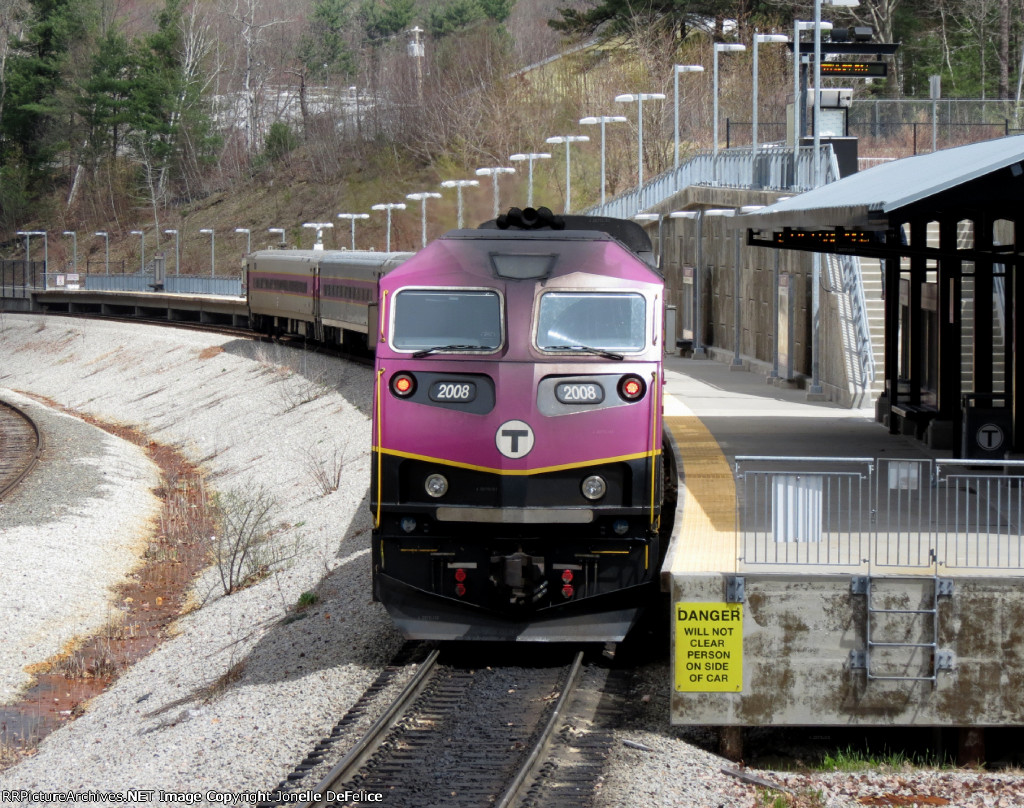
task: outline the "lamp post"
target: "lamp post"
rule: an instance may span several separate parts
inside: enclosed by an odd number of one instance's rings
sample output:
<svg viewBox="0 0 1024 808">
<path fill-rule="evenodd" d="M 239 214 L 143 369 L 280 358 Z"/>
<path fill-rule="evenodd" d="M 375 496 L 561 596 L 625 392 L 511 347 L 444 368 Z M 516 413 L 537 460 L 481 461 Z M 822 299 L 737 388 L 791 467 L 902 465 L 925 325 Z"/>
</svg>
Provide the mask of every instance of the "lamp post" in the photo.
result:
<svg viewBox="0 0 1024 808">
<path fill-rule="evenodd" d="M 808 21 L 794 20 L 794 35 L 793 39 L 794 65 L 793 138 L 794 159 L 798 152 L 802 130 L 801 88 L 800 63 L 800 32 L 808 30 L 815 30 L 816 26 L 815 21 Z M 815 38 L 820 42 L 820 31 L 831 30 L 831 22 L 818 22 Z"/>
<path fill-rule="evenodd" d="M 680 99 L 679 90 L 679 77 L 680 73 L 694 72 L 704 72 L 704 67 L 700 65 L 684 65 L 676 64 L 673 71 L 674 83 L 674 170 L 678 171 L 679 165 L 679 147 L 680 143 L 679 130 Z"/>
<path fill-rule="evenodd" d="M 333 228 L 333 223 L 329 222 L 306 222 L 301 226 L 304 228 L 315 230 L 316 240 L 312 249 L 315 251 L 324 251 L 323 239 L 323 230 Z"/>
<path fill-rule="evenodd" d="M 211 278 L 214 278 L 215 256 L 215 233 L 214 229 L 205 228 L 198 231 L 202 234 L 209 234 L 211 238 Z"/>
<path fill-rule="evenodd" d="M 356 248 L 355 235 L 355 224 L 357 219 L 368 219 L 370 214 L 364 213 L 339 213 L 336 218 L 349 220 L 351 225 L 351 248 L 354 252 Z"/>
<path fill-rule="evenodd" d="M 251 251 L 251 233 L 249 228 L 235 228 L 234 233 L 244 233 L 246 236 L 246 254 L 249 254 Z"/>
<path fill-rule="evenodd" d="M 493 190 L 493 212 L 494 218 L 497 218 L 500 209 L 499 202 L 499 176 L 503 174 L 513 174 L 516 170 L 511 167 L 488 167 L 476 169 L 476 176 L 489 176 L 492 178 Z"/>
<path fill-rule="evenodd" d="M 457 191 L 457 198 L 458 202 L 457 206 L 458 214 L 457 225 L 460 230 L 463 226 L 463 200 L 462 191 L 464 187 L 479 187 L 479 181 L 475 180 L 447 180 L 441 182 L 441 187 L 446 188 L 455 188 Z"/>
<path fill-rule="evenodd" d="M 48 254 L 47 231 L 43 230 L 36 231 L 16 231 L 17 235 L 25 236 L 26 252 L 26 261 L 30 261 L 29 249 L 30 251 L 30 236 L 43 236 L 44 240 L 44 273 L 48 265 Z"/>
<path fill-rule="evenodd" d="M 821 41 L 822 30 L 831 30 L 833 24 L 821 21 L 821 10 L 822 0 L 814 0 L 814 88 L 812 128 L 813 144 L 812 160 L 813 164 L 813 186 L 818 187 L 821 181 L 819 153 L 820 149 Z M 823 393 L 819 375 L 820 365 L 820 282 L 821 262 L 819 253 L 813 253 L 812 261 L 812 376 L 808 391 L 808 397 L 819 398 Z M 827 0 L 831 6 L 859 7 L 859 0 Z"/>
<path fill-rule="evenodd" d="M 528 194 L 527 205 L 533 208 L 533 170 L 534 162 L 541 159 L 551 159 L 551 153 L 518 153 L 510 156 L 510 160 L 515 162 L 528 161 Z"/>
<path fill-rule="evenodd" d="M 629 120 L 624 116 L 590 116 L 579 119 L 580 125 L 600 125 L 601 139 L 601 204 L 604 205 L 606 200 L 606 153 L 605 144 L 606 124 L 610 123 L 625 122 Z"/>
<path fill-rule="evenodd" d="M 719 83 L 719 53 L 726 52 L 738 52 L 746 50 L 746 46 L 739 43 L 715 43 L 713 59 L 713 172 L 717 181 L 717 162 L 719 147 L 719 127 L 718 123 L 719 115 L 718 89 Z"/>
<path fill-rule="evenodd" d="M 71 236 L 73 241 L 73 273 L 78 274 L 77 255 L 77 231 L 63 231 L 61 235 L 67 236 Z"/>
<path fill-rule="evenodd" d="M 622 94 L 615 96 L 614 101 L 624 103 L 637 103 L 638 107 L 638 190 L 643 187 L 643 104 L 644 100 L 665 100 L 665 95 L 661 93 L 637 93 L 633 94 Z"/>
<path fill-rule="evenodd" d="M 105 238 L 105 274 L 109 276 L 109 234 L 105 231 L 97 231 L 94 236 Z"/>
<path fill-rule="evenodd" d="M 276 227 L 272 228 L 268 228 L 268 233 L 280 235 L 280 245 L 284 247 L 286 243 L 285 234 L 286 232 L 284 228 L 279 228 Z"/>
<path fill-rule="evenodd" d="M 589 137 L 581 135 L 568 135 L 564 136 L 555 136 L 547 138 L 546 142 L 552 144 L 560 144 L 564 143 L 566 148 L 566 188 L 564 208 L 564 213 L 568 214 L 571 209 L 571 175 L 570 148 L 572 143 L 579 142 L 589 142 Z"/>
<path fill-rule="evenodd" d="M 165 234 L 174 235 L 175 239 L 175 274 L 180 276 L 180 235 L 178 229 L 165 229 Z"/>
<path fill-rule="evenodd" d="M 826 24 L 821 19 L 821 8 L 823 1 L 832 6 L 855 7 L 860 5 L 859 0 L 815 0 L 814 13 L 814 89 L 812 129 L 813 141 L 814 188 L 820 185 L 821 178 L 819 153 L 820 147 L 820 127 L 821 73 L 820 69 L 821 59 L 821 34 Z M 832 29 L 831 23 L 827 23 L 827 31 Z"/>
<path fill-rule="evenodd" d="M 418 192 L 407 194 L 406 198 L 413 201 L 419 201 L 421 204 L 421 230 L 422 234 L 421 241 L 421 246 L 425 248 L 427 241 L 426 212 L 427 200 L 431 198 L 441 198 L 441 194 L 436 192 Z"/>
<path fill-rule="evenodd" d="M 144 231 L 138 230 L 131 230 L 130 234 L 140 236 L 141 249 L 140 266 L 140 275 L 145 273 L 145 242 Z"/>
<path fill-rule="evenodd" d="M 391 232 L 392 210 L 406 210 L 406 203 L 380 203 L 372 206 L 370 210 L 385 210 L 387 214 L 386 245 L 386 252 L 391 252 Z"/>
<path fill-rule="evenodd" d="M 25 237 L 26 253 L 26 269 L 30 261 L 30 240 L 31 236 L 43 236 L 44 240 L 44 289 L 47 288 L 46 274 L 48 269 L 48 246 L 47 231 L 43 230 L 35 231 L 16 231 L 16 235 L 21 235 Z"/>
<path fill-rule="evenodd" d="M 26 268 L 30 260 L 30 236 L 35 231 L 16 231 L 16 235 L 23 236 L 25 241 L 25 256 Z"/>
<path fill-rule="evenodd" d="M 779 34 L 760 34 L 755 32 L 753 43 L 752 105 L 752 156 L 756 158 L 759 137 L 758 128 L 759 106 L 759 80 L 758 76 L 759 64 L 759 43 L 778 43 L 789 42 L 789 37 Z"/>
</svg>

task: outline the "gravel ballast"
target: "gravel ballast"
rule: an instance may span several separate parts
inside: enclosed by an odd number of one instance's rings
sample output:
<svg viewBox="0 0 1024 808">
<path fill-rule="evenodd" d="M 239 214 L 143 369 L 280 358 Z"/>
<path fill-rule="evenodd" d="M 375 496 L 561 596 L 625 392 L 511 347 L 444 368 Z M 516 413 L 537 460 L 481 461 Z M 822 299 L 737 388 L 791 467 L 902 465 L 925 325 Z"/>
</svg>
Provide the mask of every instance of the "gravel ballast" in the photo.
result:
<svg viewBox="0 0 1024 808">
<path fill-rule="evenodd" d="M 39 403 L 41 398 L 107 422 L 135 426 L 154 441 L 174 446 L 208 471 L 208 483 L 220 493 L 274 493 L 278 561 L 262 582 L 225 597 L 215 568 L 200 576 L 193 593 L 194 610 L 177 621 L 171 636 L 86 706 L 84 715 L 49 736 L 34 756 L 0 774 L 0 791 L 125 792 L 132 789 L 178 792 L 250 792 L 272 789 L 331 728 L 396 652 L 402 641 L 386 614 L 370 597 L 368 477 L 371 370 L 301 351 L 197 332 L 22 314 L 0 314 L 0 396 L 31 409 L 47 433 L 48 449 L 34 475 L 0 511 L 0 700 L 8 704 L 28 680 L 24 666 L 42 662 L 75 637 L 97 630 L 114 605 L 109 589 L 136 565 L 156 510 L 156 470 L 139 449 Z M 756 788 L 720 772 L 729 762 L 707 751 L 711 732 L 668 726 L 668 669 L 662 662 L 640 670 L 632 717 L 620 731 L 597 798 L 599 806 L 660 805 L 699 808 L 757 805 Z M 856 806 L 862 796 L 909 791 L 940 796 L 957 806 L 1024 806 L 1022 777 L 957 771 L 851 775 L 761 774 L 803 795 L 820 791 L 821 800 L 798 805 Z M 295 621 L 294 606 L 303 592 L 315 591 L 320 599 Z M 338 490 L 325 494 L 323 474 L 340 476 Z"/>
</svg>

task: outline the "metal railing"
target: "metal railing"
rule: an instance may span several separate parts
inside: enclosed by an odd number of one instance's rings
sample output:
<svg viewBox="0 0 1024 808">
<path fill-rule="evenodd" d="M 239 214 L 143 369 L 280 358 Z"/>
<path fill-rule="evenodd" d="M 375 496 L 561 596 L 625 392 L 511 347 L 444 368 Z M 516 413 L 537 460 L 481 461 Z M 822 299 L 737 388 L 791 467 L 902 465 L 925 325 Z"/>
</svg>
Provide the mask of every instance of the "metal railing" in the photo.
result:
<svg viewBox="0 0 1024 808">
<path fill-rule="evenodd" d="M 826 258 L 830 269 L 840 282 L 831 291 L 844 296 L 840 305 L 841 319 L 841 334 L 846 355 L 852 357 L 855 364 L 849 368 L 851 380 L 860 391 L 868 391 L 875 379 L 877 370 L 872 343 L 869 317 L 862 277 L 860 260 L 857 256 L 828 254 Z"/>
<path fill-rule="evenodd" d="M 720 151 L 716 160 L 712 152 L 700 152 L 677 169 L 669 169 L 640 188 L 623 193 L 601 205 L 593 206 L 581 212 L 588 215 L 608 216 L 627 219 L 664 201 L 688 186 L 704 186 L 801 192 L 813 188 L 815 172 L 811 147 L 798 148 L 795 158 L 792 147 L 766 146 L 758 149 L 756 156 L 751 148 L 736 148 Z M 834 159 L 831 146 L 826 143 L 819 150 L 819 174 L 822 184 L 839 179 L 838 166 Z"/>
<path fill-rule="evenodd" d="M 166 276 L 159 291 L 153 273 L 109 274 L 42 273 L 37 271 L 31 278 L 32 283 L 22 287 L 22 296 L 27 296 L 30 291 L 49 290 L 121 292 L 138 293 L 160 291 L 173 294 L 243 297 L 242 280 L 238 278 L 180 275 Z"/>
<path fill-rule="evenodd" d="M 1024 570 L 1024 461 L 970 461 L 935 461 L 936 498 L 939 504 L 936 515 L 937 552 L 944 567 L 997 570 Z"/>
<path fill-rule="evenodd" d="M 1 260 L 0 265 L 0 298 L 28 298 L 31 292 L 38 288 L 42 288 L 45 269 L 45 263 L 41 261 L 9 260 Z"/>
<path fill-rule="evenodd" d="M 834 569 L 880 570 L 932 576 L 948 570 L 998 571 L 1016 577 L 1024 574 L 1024 461 L 773 457 L 736 457 L 737 544 L 744 567 L 819 566 Z"/>
<path fill-rule="evenodd" d="M 741 561 L 747 565 L 789 565 L 861 568 L 868 552 L 871 529 L 870 508 L 874 462 L 872 458 L 766 457 L 741 456 L 735 458 L 738 544 Z"/>
</svg>

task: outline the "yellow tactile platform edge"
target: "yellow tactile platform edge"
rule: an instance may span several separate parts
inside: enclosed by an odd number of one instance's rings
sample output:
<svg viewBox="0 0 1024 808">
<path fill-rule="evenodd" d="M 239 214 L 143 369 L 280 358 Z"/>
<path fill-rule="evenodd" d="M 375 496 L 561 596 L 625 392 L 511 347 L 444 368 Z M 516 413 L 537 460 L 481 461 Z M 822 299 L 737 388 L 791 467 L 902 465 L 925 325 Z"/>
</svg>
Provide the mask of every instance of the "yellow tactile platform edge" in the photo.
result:
<svg viewBox="0 0 1024 808">
<path fill-rule="evenodd" d="M 683 483 L 680 488 L 680 511 L 674 531 L 667 572 L 674 574 L 709 572 L 736 573 L 738 565 L 738 554 L 736 530 L 736 489 L 731 467 L 716 440 L 697 416 L 666 416 L 664 420 L 676 443 L 683 471 Z"/>
</svg>

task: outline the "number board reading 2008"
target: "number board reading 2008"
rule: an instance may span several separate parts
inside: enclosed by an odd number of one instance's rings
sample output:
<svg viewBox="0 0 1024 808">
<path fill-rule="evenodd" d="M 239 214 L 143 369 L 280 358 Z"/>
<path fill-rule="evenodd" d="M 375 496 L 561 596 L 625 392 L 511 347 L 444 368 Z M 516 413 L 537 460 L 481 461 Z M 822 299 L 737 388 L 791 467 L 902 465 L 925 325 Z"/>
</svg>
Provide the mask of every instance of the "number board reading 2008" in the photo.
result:
<svg viewBox="0 0 1024 808">
<path fill-rule="evenodd" d="M 431 385 L 429 392 L 430 399 L 437 402 L 452 402 L 465 403 L 472 402 L 476 397 L 476 384 L 468 381 L 458 381 L 438 380 Z"/>
<path fill-rule="evenodd" d="M 604 390 L 600 384 L 592 382 L 563 382 L 556 385 L 555 394 L 558 401 L 563 404 L 594 404 L 601 403 L 604 399 Z"/>
</svg>

